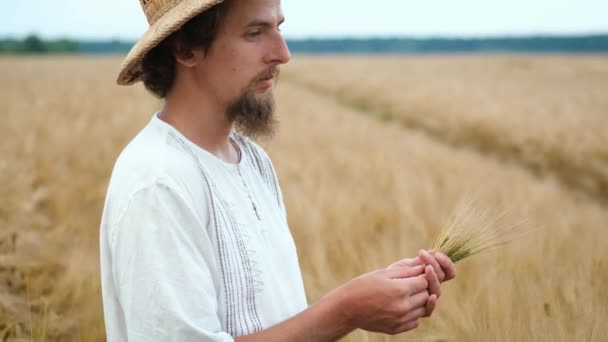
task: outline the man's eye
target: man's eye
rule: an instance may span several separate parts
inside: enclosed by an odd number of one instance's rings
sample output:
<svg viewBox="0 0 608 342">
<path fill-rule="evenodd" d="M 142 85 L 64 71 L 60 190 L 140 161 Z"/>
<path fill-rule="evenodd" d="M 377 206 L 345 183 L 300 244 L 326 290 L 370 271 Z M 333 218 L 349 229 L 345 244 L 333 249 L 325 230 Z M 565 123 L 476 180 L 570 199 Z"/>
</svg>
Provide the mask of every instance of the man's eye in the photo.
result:
<svg viewBox="0 0 608 342">
<path fill-rule="evenodd" d="M 247 36 L 253 38 L 259 36 L 261 34 L 261 30 L 256 30 L 254 31 L 249 31 L 251 32 L 247 33 Z"/>
</svg>

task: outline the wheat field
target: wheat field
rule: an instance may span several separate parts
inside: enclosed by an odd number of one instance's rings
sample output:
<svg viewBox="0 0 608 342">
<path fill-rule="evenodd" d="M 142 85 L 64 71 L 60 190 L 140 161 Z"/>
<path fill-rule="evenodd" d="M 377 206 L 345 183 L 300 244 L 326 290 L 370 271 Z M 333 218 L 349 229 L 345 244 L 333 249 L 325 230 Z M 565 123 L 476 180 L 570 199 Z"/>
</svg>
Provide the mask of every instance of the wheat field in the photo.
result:
<svg viewBox="0 0 608 342">
<path fill-rule="evenodd" d="M 284 69 L 276 92 L 280 127 L 274 140 L 259 142 L 268 152 L 279 175 L 291 228 L 297 246 L 309 303 L 359 274 L 380 268 L 429 246 L 459 201 L 472 193 L 482 206 L 507 208 L 513 217 L 525 220 L 534 232 L 500 249 L 459 262 L 457 279 L 445 284 L 435 313 L 413 332 L 392 336 L 355 331 L 345 341 L 603 341 L 608 340 L 608 291 L 604 288 L 608 278 L 608 62 L 607 56 L 401 56 L 379 57 L 295 56 Z M 161 104 L 140 86 L 125 88 L 113 85 L 121 57 L 51 57 L 0 57 L 0 134 L 0 339 L 8 341 L 100 341 L 105 340 L 99 283 L 98 228 L 106 187 L 114 160 L 124 146 L 148 121 Z"/>
</svg>

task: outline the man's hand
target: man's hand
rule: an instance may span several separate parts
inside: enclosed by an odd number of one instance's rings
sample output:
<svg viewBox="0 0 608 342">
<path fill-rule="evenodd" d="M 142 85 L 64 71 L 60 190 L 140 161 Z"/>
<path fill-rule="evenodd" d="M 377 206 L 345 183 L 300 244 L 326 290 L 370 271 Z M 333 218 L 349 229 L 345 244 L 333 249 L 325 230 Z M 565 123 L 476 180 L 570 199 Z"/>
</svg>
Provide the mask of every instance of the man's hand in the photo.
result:
<svg viewBox="0 0 608 342">
<path fill-rule="evenodd" d="M 387 269 L 400 268 L 410 268 L 425 265 L 425 274 L 427 278 L 428 284 L 429 299 L 426 305 L 426 310 L 425 317 L 430 317 L 435 308 L 437 299 L 441 296 L 441 283 L 455 278 L 456 272 L 454 263 L 446 256 L 442 253 L 438 252 L 431 252 L 424 250 L 420 250 L 418 256 L 415 258 L 409 258 L 400 260 L 390 265 Z"/>
<path fill-rule="evenodd" d="M 456 271 L 454 263 L 445 255 L 440 252 L 436 252 L 425 250 L 420 250 L 416 258 L 410 258 L 402 259 L 390 265 L 387 269 L 395 267 L 412 267 L 422 265 L 431 265 L 436 274 L 440 283 L 456 278 Z"/>
<path fill-rule="evenodd" d="M 342 309 L 343 315 L 350 326 L 370 331 L 391 334 L 398 334 L 416 328 L 418 324 L 418 319 L 425 316 L 427 309 L 427 302 L 429 301 L 428 284 L 424 266 L 420 265 L 412 267 L 397 267 L 390 269 L 379 270 L 365 274 L 354 279 L 328 295 L 343 299 Z"/>
<path fill-rule="evenodd" d="M 432 253 L 431 257 L 435 259 L 436 264 L 432 264 L 425 252 L 415 258 L 399 260 L 385 269 L 374 271 L 360 276 L 339 287 L 305 310 L 290 319 L 258 333 L 237 337 L 238 342 L 271 341 L 310 341 L 325 342 L 336 341 L 357 328 L 389 334 L 396 334 L 412 330 L 418 326 L 420 318 L 429 316 L 435 308 L 441 281 L 446 281 L 455 277 L 455 269 L 453 263 L 446 257 L 439 253 Z M 440 278 L 433 265 L 440 266 L 443 273 Z"/>
<path fill-rule="evenodd" d="M 417 259 L 419 259 L 426 265 L 431 265 L 438 277 L 440 282 L 444 282 L 455 278 L 456 274 L 456 270 L 454 264 L 447 256 L 440 252 L 432 252 L 425 250 L 420 250 Z"/>
</svg>

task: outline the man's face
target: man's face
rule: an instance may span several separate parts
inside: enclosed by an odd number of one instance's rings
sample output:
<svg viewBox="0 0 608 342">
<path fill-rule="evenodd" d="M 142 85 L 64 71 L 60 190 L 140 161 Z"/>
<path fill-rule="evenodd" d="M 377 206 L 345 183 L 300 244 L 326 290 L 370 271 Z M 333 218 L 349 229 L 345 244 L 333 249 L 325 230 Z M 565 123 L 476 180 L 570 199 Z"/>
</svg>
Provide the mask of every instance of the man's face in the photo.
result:
<svg viewBox="0 0 608 342">
<path fill-rule="evenodd" d="M 279 0 L 232 0 L 226 16 L 220 25 L 217 35 L 199 67 L 200 82 L 204 83 L 204 88 L 210 90 L 212 95 L 227 107 L 227 118 L 240 130 L 250 136 L 260 136 L 272 135 L 274 124 L 274 101 L 272 89 L 277 80 L 278 66 L 289 61 L 290 53 L 279 29 L 279 25 L 284 21 Z"/>
</svg>

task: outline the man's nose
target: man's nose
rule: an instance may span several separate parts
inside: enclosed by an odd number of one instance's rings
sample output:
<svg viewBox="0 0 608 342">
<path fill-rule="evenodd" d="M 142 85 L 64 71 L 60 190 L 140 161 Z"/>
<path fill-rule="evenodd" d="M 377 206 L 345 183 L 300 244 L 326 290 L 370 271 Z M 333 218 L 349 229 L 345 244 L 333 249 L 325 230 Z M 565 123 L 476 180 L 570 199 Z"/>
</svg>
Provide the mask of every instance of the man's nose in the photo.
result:
<svg viewBox="0 0 608 342">
<path fill-rule="evenodd" d="M 288 47 L 286 42 L 282 35 L 278 32 L 278 33 L 273 41 L 272 53 L 268 55 L 268 59 L 267 62 L 270 63 L 283 64 L 288 63 L 291 57 L 291 54 Z"/>
</svg>

